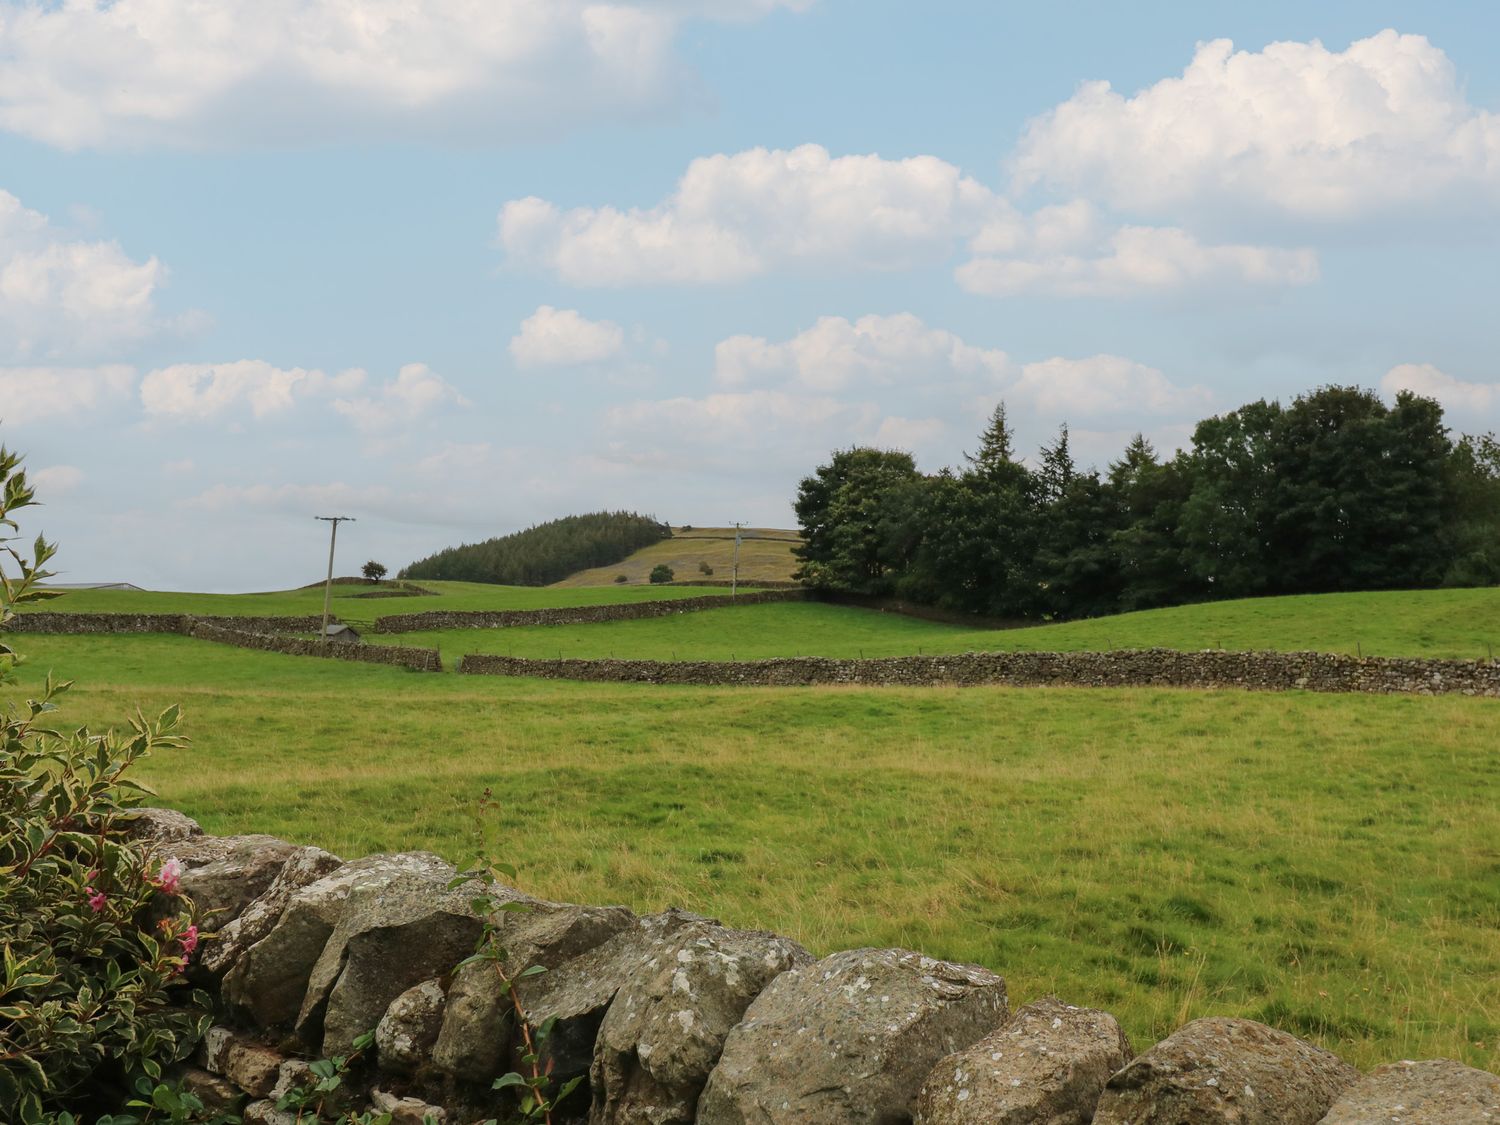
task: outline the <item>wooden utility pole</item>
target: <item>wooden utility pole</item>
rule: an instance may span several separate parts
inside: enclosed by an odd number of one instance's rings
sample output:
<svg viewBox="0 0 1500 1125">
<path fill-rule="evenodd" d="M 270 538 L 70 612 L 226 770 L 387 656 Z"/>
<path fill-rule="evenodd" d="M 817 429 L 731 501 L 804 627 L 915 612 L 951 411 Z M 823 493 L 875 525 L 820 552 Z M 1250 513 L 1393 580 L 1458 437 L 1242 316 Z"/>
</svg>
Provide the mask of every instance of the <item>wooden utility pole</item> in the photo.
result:
<svg viewBox="0 0 1500 1125">
<path fill-rule="evenodd" d="M 741 538 L 741 531 L 744 525 L 737 521 L 734 525 L 736 530 L 733 553 L 731 584 L 731 599 L 735 598 L 737 594 L 737 578 Z"/>
<path fill-rule="evenodd" d="M 341 522 L 355 522 L 353 517 L 315 517 L 315 519 L 330 523 L 331 527 L 330 549 L 327 576 L 325 584 L 325 597 L 320 635 L 320 645 L 326 646 L 328 642 L 328 626 L 330 614 L 331 593 L 337 528 Z"/>
</svg>

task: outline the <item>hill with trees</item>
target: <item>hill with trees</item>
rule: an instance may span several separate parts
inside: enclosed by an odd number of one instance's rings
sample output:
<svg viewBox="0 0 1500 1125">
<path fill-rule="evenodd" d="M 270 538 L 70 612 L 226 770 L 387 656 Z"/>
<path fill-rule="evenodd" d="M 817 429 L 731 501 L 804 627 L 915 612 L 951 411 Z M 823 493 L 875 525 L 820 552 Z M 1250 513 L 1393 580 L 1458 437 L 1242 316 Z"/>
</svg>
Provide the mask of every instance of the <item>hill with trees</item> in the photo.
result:
<svg viewBox="0 0 1500 1125">
<path fill-rule="evenodd" d="M 922 474 L 908 453 L 868 448 L 841 450 L 802 482 L 794 505 L 806 539 L 799 551 L 804 579 L 823 588 L 900 598 L 975 614 L 1057 620 L 1201 601 L 1263 595 L 1492 584 L 1500 580 L 1500 446 L 1492 435 L 1450 437 L 1438 402 L 1403 392 L 1389 407 L 1372 391 L 1331 385 L 1298 397 L 1288 405 L 1262 400 L 1197 423 L 1190 448 L 1164 461 L 1139 434 L 1104 472 L 1080 469 L 1073 461 L 1066 424 L 1032 466 L 1018 460 L 1002 402 L 962 470 Z"/>
<path fill-rule="evenodd" d="M 583 569 L 615 564 L 642 548 L 672 536 L 670 527 L 651 517 L 628 512 L 599 512 L 549 521 L 512 534 L 477 543 L 448 548 L 403 568 L 398 575 L 403 579 L 452 580 L 526 586 L 544 586 Z"/>
</svg>

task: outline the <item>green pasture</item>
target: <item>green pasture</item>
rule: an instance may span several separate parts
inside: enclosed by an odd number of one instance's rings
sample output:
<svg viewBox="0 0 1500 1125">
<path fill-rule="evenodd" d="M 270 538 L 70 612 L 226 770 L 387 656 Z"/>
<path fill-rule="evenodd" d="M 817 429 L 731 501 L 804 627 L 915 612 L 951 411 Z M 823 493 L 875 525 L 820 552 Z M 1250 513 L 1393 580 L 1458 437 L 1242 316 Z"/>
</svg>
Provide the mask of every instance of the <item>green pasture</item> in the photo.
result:
<svg viewBox="0 0 1500 1125">
<path fill-rule="evenodd" d="M 332 613 L 342 620 L 368 626 L 376 617 L 434 610 L 457 611 L 529 609 L 620 603 L 701 596 L 717 591 L 697 587 L 629 586 L 586 589 L 504 586 L 469 582 L 427 581 L 416 584 L 433 595 L 373 598 L 360 597 L 378 588 L 361 584 L 340 584 L 333 586 Z M 78 613 L 184 613 L 208 615 L 297 615 L 322 613 L 324 588 L 320 586 L 279 592 L 240 594 L 209 594 L 174 592 L 103 590 L 68 591 L 63 597 L 31 607 L 32 611 L 57 610 Z"/>
<path fill-rule="evenodd" d="M 1017 1003 L 1049 993 L 1114 1010 L 1140 1049 L 1190 1017 L 1246 1014 L 1317 1040 L 1364 1067 L 1401 1057 L 1451 1056 L 1494 1070 L 1500 1058 L 1500 705 L 1481 699 L 1137 690 L 1005 689 L 678 689 L 434 675 L 240 650 L 179 637 L 24 637 L 23 690 L 50 667 L 82 682 L 63 702 L 67 721 L 105 725 L 131 709 L 183 702 L 192 748 L 146 764 L 163 801 L 197 816 L 211 832 L 270 832 L 346 854 L 426 847 L 461 862 L 474 846 L 473 802 L 488 786 L 501 804 L 483 828 L 488 847 L 519 867 L 526 890 L 558 899 L 623 903 L 642 911 L 677 905 L 794 936 L 818 952 L 864 945 L 912 947 L 1001 970 Z M 818 626 L 789 643 L 780 618 L 735 611 L 606 629 L 762 621 L 770 645 L 811 648 Z M 1244 616 L 1245 643 L 1294 647 L 1287 618 Z M 940 632 L 916 623 L 870 616 L 904 643 Z M 1481 623 L 1467 620 L 1458 638 L 1424 642 L 1431 652 L 1468 642 Z M 1311 630 L 1308 643 L 1333 643 L 1334 632 Z M 846 641 L 824 628 L 825 652 Z M 1473 594 L 1467 619 L 1489 604 Z"/>
<path fill-rule="evenodd" d="M 1489 659 L 1492 644 L 1500 649 L 1500 589 L 1465 589 L 1261 598 L 1169 608 L 1061 624 L 1002 630 L 979 630 L 867 610 L 821 604 L 782 603 L 685 613 L 671 617 L 580 626 L 529 627 L 498 630 L 460 630 L 402 635 L 402 643 L 440 648 L 450 666 L 465 651 L 548 659 L 560 657 L 722 660 L 816 655 L 847 658 L 978 651 L 1059 651 L 1151 648 L 1257 650 L 1309 650 L 1370 655 Z"/>
</svg>

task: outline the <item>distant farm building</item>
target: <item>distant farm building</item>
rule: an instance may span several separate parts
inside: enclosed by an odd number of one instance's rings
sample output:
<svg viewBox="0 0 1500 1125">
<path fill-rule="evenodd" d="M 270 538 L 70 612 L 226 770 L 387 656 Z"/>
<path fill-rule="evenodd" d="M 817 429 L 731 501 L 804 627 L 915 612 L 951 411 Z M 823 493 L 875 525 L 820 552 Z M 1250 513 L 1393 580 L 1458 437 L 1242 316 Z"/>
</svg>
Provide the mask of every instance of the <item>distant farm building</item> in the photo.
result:
<svg viewBox="0 0 1500 1125">
<path fill-rule="evenodd" d="M 342 623 L 334 623 L 327 626 L 323 634 L 324 638 L 330 643 L 351 644 L 362 644 L 360 635 L 353 627 Z"/>
</svg>

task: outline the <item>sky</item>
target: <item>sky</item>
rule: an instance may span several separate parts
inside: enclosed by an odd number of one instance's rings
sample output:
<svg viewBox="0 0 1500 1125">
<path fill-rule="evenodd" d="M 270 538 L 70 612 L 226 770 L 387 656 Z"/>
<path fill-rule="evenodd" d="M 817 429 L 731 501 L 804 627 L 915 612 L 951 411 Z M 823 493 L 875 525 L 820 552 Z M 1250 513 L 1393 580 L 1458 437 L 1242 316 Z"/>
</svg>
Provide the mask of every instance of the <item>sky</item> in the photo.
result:
<svg viewBox="0 0 1500 1125">
<path fill-rule="evenodd" d="M 313 582 L 326 566 L 326 514 L 356 517 L 339 532 L 341 574 L 372 558 L 390 566 L 570 513 L 627 508 L 680 524 L 790 526 L 797 482 L 835 449 L 863 443 L 910 450 L 926 471 L 958 464 L 1001 399 L 1029 452 L 1068 424 L 1079 460 L 1104 467 L 1138 430 L 1166 454 L 1187 444 L 1196 419 L 1335 382 L 1439 398 L 1455 433 L 1493 430 L 1500 415 L 1500 71 L 1493 62 L 1500 7 L 1472 2 L 1004 4 L 974 0 L 424 0 L 0 0 L 0 442 L 23 452 L 44 504 L 22 526 L 60 542 L 62 581 L 129 581 L 155 589 L 256 590 Z"/>
</svg>

